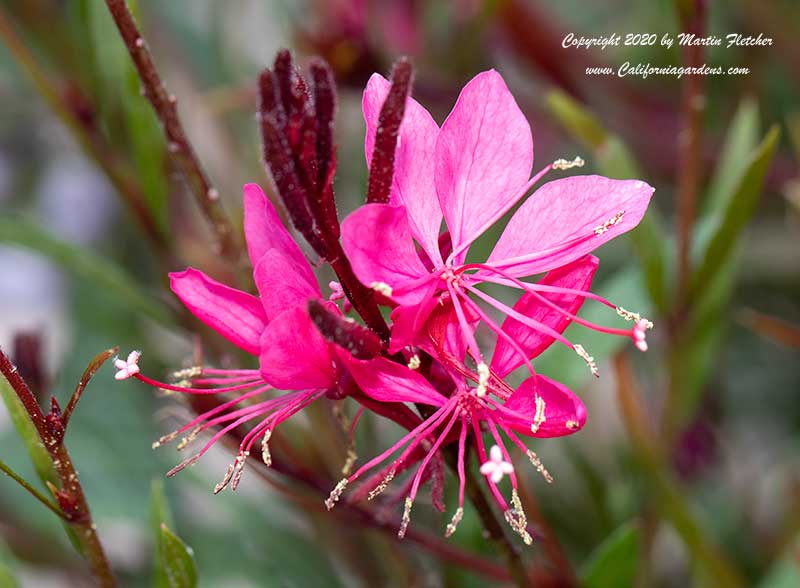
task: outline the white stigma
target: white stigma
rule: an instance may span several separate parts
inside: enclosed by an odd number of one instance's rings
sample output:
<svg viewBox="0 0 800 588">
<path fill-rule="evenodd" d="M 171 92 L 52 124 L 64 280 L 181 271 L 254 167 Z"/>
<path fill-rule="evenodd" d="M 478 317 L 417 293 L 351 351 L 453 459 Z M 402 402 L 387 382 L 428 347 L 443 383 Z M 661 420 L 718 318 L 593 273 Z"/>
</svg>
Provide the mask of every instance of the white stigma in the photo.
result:
<svg viewBox="0 0 800 588">
<path fill-rule="evenodd" d="M 505 460 L 501 449 L 498 445 L 494 445 L 490 450 L 490 459 L 481 465 L 480 469 L 480 473 L 489 477 L 494 484 L 498 484 L 506 474 L 510 474 L 514 472 L 513 464 Z"/>
<path fill-rule="evenodd" d="M 651 323 L 645 319 L 638 319 L 635 324 L 632 332 L 632 336 L 635 345 L 639 350 L 643 352 L 647 351 L 648 347 L 646 339 L 646 332 L 648 328 L 648 323 L 652 328 L 652 323 Z"/>
<path fill-rule="evenodd" d="M 557 170 L 567 170 L 576 167 L 583 167 L 585 162 L 581 157 L 577 156 L 572 160 L 569 160 L 561 158 L 556 160 L 552 163 L 552 169 Z"/>
<path fill-rule="evenodd" d="M 594 357 L 590 355 L 580 344 L 575 344 L 573 347 L 574 350 L 581 359 L 583 359 L 589 368 L 593 376 L 599 377 L 599 371 L 596 363 Z"/>
<path fill-rule="evenodd" d="M 490 374 L 489 366 L 482 361 L 477 365 L 478 381 L 478 385 L 476 389 L 476 395 L 479 397 L 484 397 L 486 393 Z"/>
<path fill-rule="evenodd" d="M 624 216 L 625 212 L 624 210 L 621 210 L 612 217 L 606 221 L 601 225 L 594 228 L 594 232 L 596 236 L 600 236 L 607 232 L 611 228 L 620 222 Z"/>
<path fill-rule="evenodd" d="M 140 369 L 138 365 L 138 361 L 141 356 L 141 351 L 134 350 L 129 353 L 126 360 L 123 360 L 118 357 L 114 358 L 114 367 L 118 370 L 115 376 L 115 380 L 125 380 L 139 373 Z"/>
<path fill-rule="evenodd" d="M 393 292 L 392 287 L 384 282 L 376 282 L 378 281 L 370 283 L 370 288 L 379 293 L 387 297 L 391 297 Z"/>
</svg>

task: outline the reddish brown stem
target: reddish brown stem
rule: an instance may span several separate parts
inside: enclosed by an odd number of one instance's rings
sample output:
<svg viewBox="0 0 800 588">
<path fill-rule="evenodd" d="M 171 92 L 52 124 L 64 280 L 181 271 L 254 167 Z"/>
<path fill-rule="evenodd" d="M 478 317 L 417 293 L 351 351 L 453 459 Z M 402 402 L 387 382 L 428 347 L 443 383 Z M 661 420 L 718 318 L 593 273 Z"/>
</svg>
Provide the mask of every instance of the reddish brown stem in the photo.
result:
<svg viewBox="0 0 800 588">
<path fill-rule="evenodd" d="M 133 61 L 142 84 L 145 96 L 152 106 L 162 125 L 170 156 L 183 175 L 190 190 L 198 204 L 217 240 L 221 255 L 239 268 L 243 268 L 244 258 L 244 250 L 235 230 L 219 201 L 219 193 L 212 185 L 188 139 L 178 115 L 176 97 L 166 91 L 166 87 L 156 68 L 149 50 L 124 0 L 106 0 L 107 5 Z"/>
<path fill-rule="evenodd" d="M 27 412 L 44 446 L 50 455 L 56 473 L 60 481 L 61 487 L 55 489 L 54 493 L 69 525 L 74 531 L 93 574 L 102 588 L 112 588 L 118 585 L 96 531 L 88 504 L 71 458 L 61 438 L 54 436 L 47 424 L 46 419 L 31 390 L 20 376 L 17 369 L 1 349 L 0 351 L 0 371 L 14 390 Z"/>
</svg>

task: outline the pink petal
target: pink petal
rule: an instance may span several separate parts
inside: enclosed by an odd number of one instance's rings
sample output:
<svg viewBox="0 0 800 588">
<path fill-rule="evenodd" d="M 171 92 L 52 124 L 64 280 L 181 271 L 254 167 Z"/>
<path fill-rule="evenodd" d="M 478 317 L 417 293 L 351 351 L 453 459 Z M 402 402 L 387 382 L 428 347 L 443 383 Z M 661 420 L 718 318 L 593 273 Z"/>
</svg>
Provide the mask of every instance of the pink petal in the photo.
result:
<svg viewBox="0 0 800 588">
<path fill-rule="evenodd" d="M 540 280 L 539 284 L 585 291 L 589 290 L 599 261 L 596 257 L 588 255 L 565 266 L 550 271 Z M 522 324 L 514 318 L 507 317 L 501 328 L 523 349 L 529 359 L 536 357 L 554 342 L 554 338 Z M 533 294 L 525 293 L 514 306 L 514 310 L 562 333 L 570 323 L 570 319 L 548 306 Z M 525 362 L 516 351 L 503 337 L 498 337 L 491 365 L 492 369 L 502 378 Z M 580 295 L 542 292 L 541 296 L 572 314 L 577 314 L 585 299 Z"/>
<path fill-rule="evenodd" d="M 270 249 L 261 257 L 254 270 L 254 279 L 260 294 L 261 301 L 268 320 L 290 308 L 298 306 L 304 306 L 309 298 L 322 298 L 320 288 L 313 275 L 309 274 L 295 264 L 293 259 L 284 255 L 280 250 Z"/>
<path fill-rule="evenodd" d="M 171 289 L 191 312 L 200 320 L 237 346 L 253 354 L 259 354 L 259 339 L 265 327 L 266 317 L 261 303 L 258 298 L 215 281 L 200 271 L 193 268 L 188 268 L 182 272 L 174 272 L 169 274 Z"/>
<path fill-rule="evenodd" d="M 492 70 L 477 75 L 463 89 L 452 111 L 443 124 L 436 143 L 435 164 L 435 182 L 441 208 L 451 235 L 454 249 L 475 239 L 488 221 L 501 211 L 506 210 L 521 196 L 521 190 L 529 178 L 533 161 L 533 143 L 530 127 L 502 78 L 496 71 Z M 458 263 L 465 258 L 462 254 L 456 257 Z"/>
<path fill-rule="evenodd" d="M 519 417 L 513 417 L 496 413 L 499 420 L 523 435 L 543 438 L 569 435 L 576 432 L 582 428 L 586 419 L 586 409 L 580 398 L 562 384 L 540 375 L 535 378 L 529 378 L 523 382 L 506 402 L 504 407 L 518 413 Z M 546 418 L 539 426 L 535 434 L 531 429 L 537 411 L 536 400 L 536 392 L 545 403 L 544 414 Z"/>
<path fill-rule="evenodd" d="M 308 276 L 313 280 L 313 273 L 306 258 L 297 244 L 281 221 L 277 212 L 258 184 L 251 183 L 244 186 L 244 225 L 246 241 L 251 264 L 255 267 L 264 254 L 271 249 L 276 249 L 294 264 L 298 271 Z"/>
<path fill-rule="evenodd" d="M 585 255 L 615 237 L 635 227 L 644 215 L 654 188 L 639 180 L 615 180 L 593 174 L 560 179 L 545 184 L 529 197 L 510 220 L 489 258 L 488 263 L 506 270 L 516 276 L 530 275 L 564 265 Z M 614 224 L 613 219 L 623 210 L 623 216 Z M 608 229 L 600 230 L 606 224 Z"/>
<path fill-rule="evenodd" d="M 436 406 L 441 406 L 447 401 L 439 392 L 434 389 L 422 375 L 402 365 L 382 357 L 366 361 L 358 360 L 341 348 L 336 348 L 337 354 L 357 384 L 366 395 L 381 402 L 404 402 L 421 403 Z"/>
<path fill-rule="evenodd" d="M 267 382 L 278 389 L 289 390 L 312 389 L 326 389 L 336 382 L 336 371 L 333 365 L 333 357 L 330 344 L 323 338 L 303 307 L 295 307 L 283 312 L 270 321 L 261 338 L 261 352 L 259 362 L 261 374 Z"/>
<path fill-rule="evenodd" d="M 404 208 L 382 204 L 367 204 L 354 211 L 342 224 L 342 240 L 344 249 L 359 280 L 368 287 L 377 282 L 388 284 L 394 290 L 403 285 L 430 275 L 419 257 L 415 248 L 406 213 Z M 422 283 L 408 292 L 393 294 L 392 298 L 403 304 L 416 304 L 423 298 L 426 284 Z"/>
<path fill-rule="evenodd" d="M 408 98 L 395 153 L 395 165 L 390 200 L 390 204 L 406 206 L 411 232 L 437 268 L 443 264 L 438 245 L 438 240 L 442 217 L 434 182 L 434 152 L 439 128 L 427 110 L 412 98 Z M 364 91 L 362 107 L 366 125 L 365 149 L 368 165 L 372 157 L 380 112 L 391 84 L 379 74 L 373 74 Z"/>
<path fill-rule="evenodd" d="M 398 352 L 406 346 L 421 346 L 430 342 L 426 336 L 427 330 L 426 321 L 439 303 L 436 296 L 437 284 L 432 282 L 428 285 L 421 303 L 414 305 L 398 306 L 391 312 L 391 337 L 389 349 L 389 353 L 393 354 Z"/>
</svg>

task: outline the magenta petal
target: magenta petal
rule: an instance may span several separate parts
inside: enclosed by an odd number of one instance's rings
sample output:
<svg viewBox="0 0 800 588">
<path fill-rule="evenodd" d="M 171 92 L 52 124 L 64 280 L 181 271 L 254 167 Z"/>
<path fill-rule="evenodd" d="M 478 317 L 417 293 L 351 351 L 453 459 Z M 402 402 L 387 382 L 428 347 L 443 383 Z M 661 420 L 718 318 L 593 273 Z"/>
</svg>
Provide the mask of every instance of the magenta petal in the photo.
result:
<svg viewBox="0 0 800 588">
<path fill-rule="evenodd" d="M 492 70 L 477 75 L 463 89 L 452 111 L 443 124 L 436 143 L 435 164 L 435 182 L 441 208 L 456 248 L 475 239 L 485 224 L 499 212 L 507 209 L 521 196 L 520 192 L 529 178 L 533 161 L 533 143 L 530 127 L 502 78 L 496 71 Z M 457 260 L 463 259 L 464 255 L 458 255 Z"/>
<path fill-rule="evenodd" d="M 412 98 L 408 98 L 395 153 L 395 165 L 390 200 L 390 204 L 406 206 L 411 232 L 437 267 L 443 264 L 438 245 L 438 240 L 442 217 L 434 183 L 434 152 L 439 128 L 427 110 Z M 368 165 L 372 157 L 380 112 L 391 84 L 379 74 L 374 74 L 369 81 L 363 94 L 362 107 L 366 125 L 365 149 Z"/>
<path fill-rule="evenodd" d="M 584 291 L 588 291 L 599 262 L 596 257 L 588 255 L 568 265 L 550 271 L 540 280 L 539 284 Z M 512 317 L 507 317 L 501 328 L 523 349 L 529 359 L 536 357 L 554 342 L 553 337 L 524 325 Z M 570 323 L 570 319 L 547 305 L 536 296 L 530 293 L 525 293 L 514 306 L 514 310 L 562 333 Z M 491 367 L 499 376 L 503 377 L 524 363 L 518 352 L 502 337 L 498 337 Z M 584 301 L 584 297 L 573 294 L 541 292 L 540 295 L 573 315 L 577 313 Z"/>
<path fill-rule="evenodd" d="M 303 307 L 296 307 L 285 311 L 274 318 L 266 328 L 261 339 L 260 371 L 265 380 L 274 387 L 285 390 L 314 389 L 324 389 L 334 385 L 336 377 L 330 345 L 319 332 Z"/>
<path fill-rule="evenodd" d="M 644 182 L 637 180 L 615 180 L 595 175 L 587 175 L 560 179 L 545 184 L 532 194 L 512 217 L 490 256 L 487 263 L 503 269 L 516 276 L 531 275 L 567 264 L 585 255 L 615 237 L 635 227 L 645 213 L 654 189 Z"/>
<path fill-rule="evenodd" d="M 427 380 L 420 374 L 402 365 L 382 357 L 366 361 L 358 360 L 341 348 L 336 348 L 337 354 L 357 384 L 366 395 L 381 402 L 403 402 L 420 403 L 436 406 L 440 406 L 446 402 L 445 397 L 435 390 Z"/>
<path fill-rule="evenodd" d="M 507 416 L 499 411 L 495 413 L 499 420 L 521 434 L 536 437 L 558 437 L 572 434 L 581 429 L 586 422 L 586 409 L 581 399 L 561 383 L 540 375 L 535 378 L 529 378 L 520 385 L 506 402 L 504 407 L 515 412 L 519 416 Z M 536 422 L 537 408 L 536 398 L 538 394 L 544 404 L 544 420 L 539 422 L 535 433 L 531 427 Z"/>
<path fill-rule="evenodd" d="M 260 301 L 255 297 L 215 281 L 200 271 L 193 268 L 188 268 L 181 272 L 174 272 L 169 274 L 171 289 L 191 312 L 200 320 L 237 346 L 253 354 L 259 354 L 259 341 L 266 324 L 266 317 Z"/>
<path fill-rule="evenodd" d="M 244 186 L 244 225 L 246 241 L 251 264 L 255 266 L 264 254 L 271 249 L 276 249 L 293 262 L 298 269 L 308 275 L 312 275 L 312 271 L 307 260 L 299 247 L 281 221 L 273 205 L 266 196 L 259 185 L 251 183 Z"/>
<path fill-rule="evenodd" d="M 401 207 L 383 204 L 367 204 L 354 211 L 342 224 L 342 240 L 344 249 L 356 275 L 363 284 L 370 287 L 375 283 L 386 283 L 394 290 L 403 285 L 430 275 L 421 260 L 415 248 L 405 209 Z M 424 295 L 425 285 L 423 280 L 418 287 L 406 292 L 393 294 L 392 298 L 404 304 L 414 304 L 420 301 Z"/>
<path fill-rule="evenodd" d="M 258 262 L 254 270 L 254 277 L 266 315 L 269 320 L 288 309 L 298 306 L 303 306 L 311 298 L 321 298 L 321 292 L 313 274 L 307 275 L 302 267 L 298 268 L 291 258 L 286 257 L 276 249 L 269 249 Z"/>
</svg>

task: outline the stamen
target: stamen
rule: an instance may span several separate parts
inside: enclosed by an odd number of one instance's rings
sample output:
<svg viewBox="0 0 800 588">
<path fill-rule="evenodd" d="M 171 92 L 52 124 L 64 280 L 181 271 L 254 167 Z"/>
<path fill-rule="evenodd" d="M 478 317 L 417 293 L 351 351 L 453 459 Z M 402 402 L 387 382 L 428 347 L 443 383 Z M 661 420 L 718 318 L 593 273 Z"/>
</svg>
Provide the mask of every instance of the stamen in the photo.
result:
<svg viewBox="0 0 800 588">
<path fill-rule="evenodd" d="M 546 420 L 545 410 L 546 408 L 546 404 L 542 397 L 537 394 L 535 398 L 535 402 L 536 410 L 533 423 L 531 425 L 531 432 L 535 434 Z"/>
<path fill-rule="evenodd" d="M 237 457 L 235 462 L 236 466 L 235 466 L 231 482 L 231 490 L 234 491 L 236 490 L 241 480 L 245 464 L 250 452 L 249 451 L 245 451 L 240 453 Z"/>
<path fill-rule="evenodd" d="M 261 444 L 261 454 L 263 463 L 268 467 L 271 467 L 272 460 L 271 455 L 269 448 L 269 441 L 271 437 L 272 431 L 268 428 L 264 433 Z"/>
<path fill-rule="evenodd" d="M 456 530 L 457 526 L 463 518 L 464 511 L 462 507 L 458 507 L 450 523 L 446 526 L 445 537 L 448 538 L 452 536 Z"/>
<path fill-rule="evenodd" d="M 568 420 L 565 424 L 565 426 L 569 429 L 574 430 L 578 428 L 579 426 L 579 422 L 574 420 Z"/>
<path fill-rule="evenodd" d="M 328 510 L 331 510 L 339 500 L 348 483 L 348 478 L 344 478 L 339 481 L 335 487 L 331 492 L 328 499 L 325 501 L 325 505 Z"/>
<path fill-rule="evenodd" d="M 402 516 L 401 523 L 400 527 L 398 531 L 398 538 L 402 539 L 405 535 L 410 521 L 410 514 L 413 503 L 412 498 L 406 498 L 404 506 L 404 511 Z"/>
<path fill-rule="evenodd" d="M 370 501 L 385 491 L 389 484 L 394 478 L 397 470 L 398 462 L 392 467 L 382 481 L 374 489 L 369 492 L 367 500 Z"/>
<path fill-rule="evenodd" d="M 192 466 L 200 460 L 201 454 L 196 454 L 188 458 L 167 472 L 167 477 L 171 477 L 187 467 Z"/>
<path fill-rule="evenodd" d="M 387 297 L 391 297 L 393 292 L 392 287 L 384 282 L 372 282 L 369 287 L 374 290 Z"/>
<path fill-rule="evenodd" d="M 235 467 L 235 462 L 230 464 L 222 481 L 218 483 L 215 487 L 213 492 L 215 495 L 225 489 L 232 478 Z"/>
<path fill-rule="evenodd" d="M 191 443 L 196 439 L 199 433 L 202 429 L 201 427 L 197 427 L 189 433 L 186 437 L 182 438 L 177 447 L 177 451 L 180 451 L 184 449 Z"/>
<path fill-rule="evenodd" d="M 152 443 L 151 447 L 154 450 L 174 440 L 177 436 L 179 434 L 177 430 L 173 432 L 163 436 L 156 441 Z"/>
<path fill-rule="evenodd" d="M 511 501 L 512 507 L 505 511 L 504 516 L 506 520 L 511 527 L 522 539 L 526 545 L 531 545 L 533 540 L 527 530 L 527 518 L 516 490 L 513 488 Z"/>
<path fill-rule="evenodd" d="M 612 217 L 606 221 L 601 225 L 594 228 L 594 232 L 596 236 L 601 236 L 606 232 L 612 227 L 620 222 L 625 214 L 625 210 L 621 210 Z"/>
<path fill-rule="evenodd" d="M 347 448 L 346 458 L 341 470 L 342 475 L 346 476 L 350 474 L 354 465 L 359 457 L 352 446 Z"/>
<path fill-rule="evenodd" d="M 580 344 L 575 344 L 573 347 L 574 350 L 580 358 L 584 360 L 589 368 L 593 376 L 599 377 L 599 371 L 596 363 L 594 357 L 589 354 Z"/>
<path fill-rule="evenodd" d="M 171 374 L 171 379 L 176 381 L 185 380 L 189 380 L 193 379 L 202 375 L 203 370 L 202 366 L 193 366 L 188 368 L 176 371 Z"/>
<path fill-rule="evenodd" d="M 618 315 L 624 319 L 628 321 L 634 321 L 638 323 L 640 321 L 644 321 L 643 326 L 648 330 L 653 329 L 653 322 L 643 317 L 638 313 L 626 310 L 622 307 L 616 307 L 615 309 Z"/>
<path fill-rule="evenodd" d="M 409 369 L 414 370 L 420 369 L 419 368 L 421 363 L 420 358 L 417 354 L 414 354 L 409 360 L 407 365 Z"/>
<path fill-rule="evenodd" d="M 566 170 L 570 169 L 574 167 L 583 167 L 585 162 L 581 157 L 577 156 L 571 161 L 562 158 L 555 160 L 552 164 L 552 169 L 557 170 Z"/>
<path fill-rule="evenodd" d="M 534 467 L 543 477 L 549 484 L 553 484 L 553 479 L 551 475 L 548 471 L 543 464 L 541 460 L 535 452 L 529 449 L 526 452 L 526 454 L 531 463 Z"/>
<path fill-rule="evenodd" d="M 478 380 L 478 385 L 476 389 L 476 393 L 479 398 L 484 397 L 486 393 L 490 374 L 489 366 L 483 362 L 479 362 L 477 366 Z"/>
</svg>

